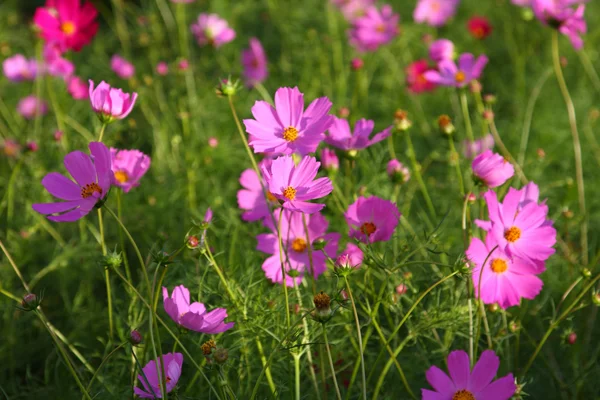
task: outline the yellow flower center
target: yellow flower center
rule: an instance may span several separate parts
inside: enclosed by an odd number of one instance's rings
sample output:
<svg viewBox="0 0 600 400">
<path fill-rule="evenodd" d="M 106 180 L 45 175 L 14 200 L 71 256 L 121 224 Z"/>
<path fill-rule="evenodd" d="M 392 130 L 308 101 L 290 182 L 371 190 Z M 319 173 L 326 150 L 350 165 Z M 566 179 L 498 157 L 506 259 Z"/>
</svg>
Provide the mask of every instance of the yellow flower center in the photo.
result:
<svg viewBox="0 0 600 400">
<path fill-rule="evenodd" d="M 498 259 L 493 259 L 491 264 L 491 268 L 493 272 L 500 274 L 504 272 L 508 269 L 508 265 L 506 261 L 502 259 L 496 258 Z"/>
<path fill-rule="evenodd" d="M 465 81 L 466 77 L 465 73 L 463 71 L 459 70 L 460 71 L 457 71 L 455 75 L 455 79 L 457 83 L 461 83 Z"/>
<path fill-rule="evenodd" d="M 75 32 L 76 28 L 76 27 L 74 23 L 70 21 L 66 21 L 61 24 L 60 28 L 63 33 L 67 35 L 71 35 Z"/>
<path fill-rule="evenodd" d="M 505 231 L 504 236 L 507 241 L 512 243 L 517 241 L 521 236 L 521 231 L 518 227 L 514 226 Z"/>
<path fill-rule="evenodd" d="M 374 223 L 370 222 L 367 222 L 363 224 L 360 229 L 361 233 L 365 234 L 365 235 L 369 236 L 375 232 L 376 230 L 376 226 Z"/>
<path fill-rule="evenodd" d="M 459 390 L 453 395 L 452 400 L 476 400 L 473 394 L 467 390 L 463 389 Z"/>
<path fill-rule="evenodd" d="M 290 186 L 283 191 L 283 196 L 287 199 L 291 201 L 292 201 L 295 199 L 297 190 Z"/>
<path fill-rule="evenodd" d="M 293 240 L 292 244 L 292 248 L 295 252 L 300 253 L 304 252 L 306 250 L 307 246 L 307 244 L 305 240 L 301 238 L 297 238 Z"/>
<path fill-rule="evenodd" d="M 102 194 L 102 188 L 96 183 L 92 183 L 85 185 L 81 190 L 81 195 L 84 199 L 89 197 L 96 193 Z"/>
<path fill-rule="evenodd" d="M 290 142 L 294 142 L 298 137 L 298 130 L 294 127 L 291 127 L 291 126 L 283 130 L 283 137 L 286 141 Z"/>
<path fill-rule="evenodd" d="M 128 182 L 129 178 L 127 173 L 124 171 L 118 171 L 114 173 L 114 176 L 117 182 L 118 182 L 121 184 Z"/>
</svg>

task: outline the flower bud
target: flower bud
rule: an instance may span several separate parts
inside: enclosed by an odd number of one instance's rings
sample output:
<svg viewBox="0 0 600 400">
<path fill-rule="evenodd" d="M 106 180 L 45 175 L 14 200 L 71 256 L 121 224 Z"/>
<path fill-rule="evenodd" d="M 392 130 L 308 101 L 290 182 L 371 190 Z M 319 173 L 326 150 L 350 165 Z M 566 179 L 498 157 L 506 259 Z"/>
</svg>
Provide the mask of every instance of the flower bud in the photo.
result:
<svg viewBox="0 0 600 400">
<path fill-rule="evenodd" d="M 473 204 L 476 202 L 477 198 L 477 196 L 473 193 L 468 193 L 465 198 L 468 203 Z"/>
<path fill-rule="evenodd" d="M 447 115 L 441 115 L 438 119 L 438 126 L 440 130 L 440 132 L 444 134 L 445 135 L 451 135 L 455 132 L 455 128 L 450 117 Z"/>
<path fill-rule="evenodd" d="M 312 246 L 314 250 L 319 251 L 325 248 L 327 242 L 325 239 L 321 238 L 318 238 L 312 242 Z"/>
<path fill-rule="evenodd" d="M 139 331 L 135 330 L 133 330 L 130 332 L 130 336 L 129 341 L 133 346 L 137 345 L 141 343 L 143 339 L 142 336 Z"/>
<path fill-rule="evenodd" d="M 497 100 L 496 96 L 492 94 L 487 94 L 483 96 L 483 98 L 484 102 L 489 105 L 495 104 Z"/>
<path fill-rule="evenodd" d="M 412 279 L 413 275 L 412 272 L 408 271 L 404 273 L 403 276 L 405 280 L 408 280 Z"/>
<path fill-rule="evenodd" d="M 32 293 L 27 293 L 29 294 L 24 295 L 21 302 L 22 309 L 25 311 L 33 311 L 37 309 L 41 302 L 41 298 L 40 300 L 37 295 Z"/>
<path fill-rule="evenodd" d="M 509 324 L 509 328 L 510 332 L 514 333 L 517 332 L 520 328 L 520 324 L 518 323 L 519 322 L 513 321 Z"/>
<path fill-rule="evenodd" d="M 26 145 L 27 150 L 30 152 L 37 152 L 39 149 L 39 145 L 34 141 L 28 141 Z"/>
<path fill-rule="evenodd" d="M 193 250 L 198 248 L 200 244 L 200 240 L 197 236 L 193 235 L 191 235 L 187 237 L 186 241 L 186 245 L 189 249 Z"/>
<path fill-rule="evenodd" d="M 239 80 L 233 81 L 229 78 L 227 79 L 223 79 L 217 87 L 216 94 L 217 92 L 217 96 L 223 96 L 230 97 L 236 94 L 240 87 Z"/>
<path fill-rule="evenodd" d="M 398 131 L 403 132 L 407 131 L 412 126 L 412 122 L 408 119 L 408 114 L 406 111 L 398 109 L 394 114 L 394 123 L 395 127 Z"/>
<path fill-rule="evenodd" d="M 216 148 L 218 146 L 219 142 L 217 138 L 215 137 L 210 137 L 208 140 L 208 145 L 212 148 Z"/>
<path fill-rule="evenodd" d="M 598 292 L 594 291 L 592 294 L 592 301 L 596 306 L 600 306 L 600 292 Z"/>
<path fill-rule="evenodd" d="M 582 276 L 587 279 L 589 279 L 592 275 L 592 271 L 587 268 L 583 268 L 581 271 Z"/>
<path fill-rule="evenodd" d="M 320 158 L 322 167 L 326 170 L 330 172 L 336 172 L 339 168 L 339 160 L 334 150 L 327 148 L 323 148 Z"/>
<path fill-rule="evenodd" d="M 224 348 L 218 348 L 213 352 L 213 357 L 216 363 L 219 364 L 223 364 L 227 361 L 228 357 L 228 350 Z"/>
<path fill-rule="evenodd" d="M 54 132 L 53 137 L 56 142 L 60 142 L 63 136 L 63 132 L 59 130 L 58 130 Z"/>
<path fill-rule="evenodd" d="M 121 253 L 116 253 L 118 252 L 113 251 L 104 256 L 104 266 L 108 268 L 118 268 L 121 266 L 122 262 L 122 257 Z"/>
<path fill-rule="evenodd" d="M 339 301 L 343 303 L 347 302 L 349 300 L 349 296 L 346 290 L 342 289 L 339 294 Z"/>
<path fill-rule="evenodd" d="M 493 313 L 497 312 L 499 309 L 499 307 L 497 303 L 493 303 L 488 305 L 488 310 Z"/>
<path fill-rule="evenodd" d="M 387 165 L 387 173 L 390 178 L 394 183 L 403 184 L 410 180 L 410 172 L 407 167 L 406 167 L 396 159 L 391 159 Z"/>
<path fill-rule="evenodd" d="M 482 116 L 484 120 L 490 122 L 494 120 L 494 114 L 492 110 L 487 109 L 482 112 Z"/>
<path fill-rule="evenodd" d="M 575 344 L 575 343 L 577 340 L 577 335 L 575 332 L 571 332 L 567 335 L 566 339 L 567 343 L 571 345 Z"/>
<path fill-rule="evenodd" d="M 469 88 L 472 93 L 480 93 L 482 89 L 482 87 L 481 83 L 477 80 L 472 80 L 469 85 Z"/>
<path fill-rule="evenodd" d="M 536 151 L 536 153 L 539 159 L 541 159 L 545 158 L 545 152 L 542 148 L 538 148 Z"/>
<path fill-rule="evenodd" d="M 184 71 L 188 69 L 189 67 L 189 61 L 186 59 L 181 59 L 178 63 L 177 65 L 179 70 Z"/>
<path fill-rule="evenodd" d="M 364 63 L 362 59 L 358 58 L 353 58 L 351 61 L 351 65 L 352 69 L 356 71 L 362 69 L 362 68 L 364 65 Z"/>
<path fill-rule="evenodd" d="M 402 283 L 397 286 L 396 286 L 395 290 L 398 295 L 404 295 L 408 290 L 408 286 L 403 283 Z"/>
<path fill-rule="evenodd" d="M 346 107 L 341 107 L 338 112 L 339 117 L 342 118 L 347 118 L 350 114 L 350 110 Z"/>
</svg>

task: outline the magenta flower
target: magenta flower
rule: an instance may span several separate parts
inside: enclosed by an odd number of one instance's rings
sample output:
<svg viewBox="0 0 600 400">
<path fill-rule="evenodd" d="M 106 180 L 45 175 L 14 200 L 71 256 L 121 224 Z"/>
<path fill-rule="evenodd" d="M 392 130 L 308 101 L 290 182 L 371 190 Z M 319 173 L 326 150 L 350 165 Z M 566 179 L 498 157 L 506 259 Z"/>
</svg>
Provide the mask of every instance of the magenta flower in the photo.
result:
<svg viewBox="0 0 600 400">
<path fill-rule="evenodd" d="M 449 376 L 436 366 L 432 366 L 426 373 L 427 382 L 436 390 L 422 389 L 422 400 L 448 400 L 452 399 L 459 400 L 509 400 L 516 391 L 513 374 L 509 374 L 494 381 L 493 380 L 499 368 L 500 360 L 492 350 L 485 350 L 476 364 L 471 371 L 468 353 L 461 351 L 454 351 L 449 354 L 447 361 Z"/>
<path fill-rule="evenodd" d="M 413 93 L 420 93 L 432 91 L 437 87 L 437 84 L 428 80 L 425 76 L 426 71 L 435 71 L 435 68 L 429 66 L 428 61 L 424 59 L 422 60 L 418 60 L 408 65 L 405 69 L 406 81 L 409 91 Z"/>
<path fill-rule="evenodd" d="M 261 220 L 271 215 L 271 210 L 268 204 L 273 208 L 280 206 L 277 198 L 267 191 L 266 198 L 263 187 L 265 184 L 261 185 L 261 180 L 253 169 L 248 169 L 242 172 L 239 181 L 243 188 L 237 192 L 237 199 L 239 208 L 246 211 L 241 216 L 244 221 L 254 221 Z M 263 160 L 261 167 L 270 168 L 270 164 L 267 165 Z"/>
<path fill-rule="evenodd" d="M 511 3 L 521 7 L 530 7 L 531 5 L 532 0 L 511 0 Z"/>
<path fill-rule="evenodd" d="M 111 59 L 111 69 L 115 72 L 117 76 L 123 79 L 128 79 L 134 76 L 135 72 L 135 68 L 134 65 L 119 55 L 115 54 Z"/>
<path fill-rule="evenodd" d="M 164 76 L 168 74 L 169 68 L 167 63 L 163 61 L 159 62 L 158 62 L 156 66 L 156 71 L 159 75 Z"/>
<path fill-rule="evenodd" d="M 481 181 L 485 185 L 490 188 L 494 188 L 502 185 L 509 179 L 513 177 L 514 173 L 514 168 L 511 163 L 498 154 L 494 153 L 490 150 L 487 150 L 475 157 L 472 163 L 472 167 L 475 178 Z"/>
<path fill-rule="evenodd" d="M 159 359 L 148 362 L 143 369 L 143 374 L 137 375 L 142 385 L 143 390 L 138 387 L 134 387 L 134 392 L 138 397 L 152 399 L 161 398 L 161 390 L 162 378 L 158 373 L 162 374 L 163 368 L 161 362 L 161 357 L 157 357 Z M 164 368 L 166 387 L 166 393 L 170 393 L 176 386 L 181 375 L 183 360 L 183 355 L 180 353 L 168 353 L 161 356 L 165 366 Z"/>
<path fill-rule="evenodd" d="M 398 183 L 403 184 L 409 181 L 411 176 L 408 168 L 401 163 L 396 159 L 392 159 L 388 163 L 386 168 L 388 176 L 394 181 Z"/>
<path fill-rule="evenodd" d="M 249 48 L 242 51 L 242 64 L 244 68 L 243 72 L 247 86 L 252 87 L 258 83 L 262 83 L 268 76 L 267 59 L 261 43 L 257 38 L 250 38 L 249 43 Z"/>
<path fill-rule="evenodd" d="M 113 182 L 114 185 L 119 187 L 126 193 L 130 191 L 133 187 L 139 186 L 139 181 L 148 170 L 151 163 L 151 158 L 138 150 L 122 150 L 111 148 L 110 150 L 112 162 Z"/>
<path fill-rule="evenodd" d="M 276 198 L 282 202 L 283 207 L 291 211 L 297 211 L 309 214 L 319 211 L 325 207 L 325 204 L 309 203 L 308 201 L 326 196 L 333 191 L 333 187 L 331 181 L 326 177 L 315 179 L 320 165 L 314 157 L 305 156 L 296 167 L 292 156 L 282 156 L 272 161 L 272 164 L 270 169 L 263 166 L 262 171 L 268 191 Z"/>
<path fill-rule="evenodd" d="M 320 158 L 323 168 L 329 171 L 337 171 L 339 168 L 339 160 L 334 150 L 327 148 L 323 148 L 321 152 Z"/>
<path fill-rule="evenodd" d="M 336 267 L 341 268 L 360 268 L 364 259 L 364 255 L 362 251 L 356 244 L 352 243 L 348 243 L 344 251 L 340 254 L 336 260 Z"/>
<path fill-rule="evenodd" d="M 257 154 L 267 152 L 283 154 L 290 154 L 294 152 L 304 155 L 316 151 L 319 144 L 325 137 L 324 133 L 332 123 L 332 117 L 328 114 L 332 105 L 328 98 L 324 97 L 315 99 L 304 111 L 304 95 L 296 88 L 279 88 L 275 94 L 275 108 L 265 101 L 257 101 L 252 108 L 253 119 L 247 119 L 243 121 L 250 136 L 249 143 Z"/>
<path fill-rule="evenodd" d="M 447 21 L 455 15 L 459 0 L 419 0 L 419 1 L 414 11 L 413 16 L 414 20 L 418 23 L 426 23 L 431 26 L 438 27 L 445 25 Z"/>
<path fill-rule="evenodd" d="M 522 191 L 510 188 L 504 199 L 503 203 L 499 203 L 495 192 L 490 190 L 484 194 L 488 209 L 489 217 L 491 224 L 480 224 L 477 220 L 476 223 L 481 227 L 490 227 L 489 234 L 493 235 L 501 250 L 513 257 L 519 257 L 524 259 L 544 261 L 556 252 L 553 247 L 556 242 L 556 231 L 553 227 L 553 222 L 547 218 L 548 208 L 546 204 L 538 204 L 530 199 L 526 199 Z M 520 204 L 522 208 L 518 211 Z"/>
<path fill-rule="evenodd" d="M 350 44 L 356 48 L 359 52 L 371 52 L 377 50 L 380 46 L 391 42 L 399 33 L 399 15 L 394 13 L 391 5 L 384 5 L 380 10 L 373 6 L 368 7 L 365 14 L 357 18 L 352 21 L 352 27 L 349 33 Z"/>
<path fill-rule="evenodd" d="M 473 238 L 466 253 L 468 259 L 472 265 L 472 279 L 476 297 L 480 298 L 485 304 L 496 304 L 505 309 L 509 307 L 519 305 L 522 298 L 533 299 L 540 293 L 544 282 L 536 276 L 545 270 L 544 264 L 540 261 L 533 261 L 517 257 L 512 257 L 499 248 L 494 249 L 497 244 L 492 233 L 488 233 L 485 239 L 485 244 L 478 238 Z"/>
<path fill-rule="evenodd" d="M 200 46 L 209 45 L 218 48 L 227 43 L 232 41 L 236 36 L 235 31 L 229 27 L 227 21 L 221 18 L 216 14 L 201 13 L 198 18 L 197 23 L 191 25 L 191 31 L 195 36 L 197 41 Z"/>
<path fill-rule="evenodd" d="M 325 142 L 339 149 L 346 151 L 361 150 L 366 148 L 385 139 L 391 135 L 391 126 L 376 134 L 370 139 L 369 137 L 373 131 L 375 122 L 371 120 L 361 119 L 356 122 L 353 133 L 351 132 L 349 124 L 347 120 L 333 116 L 333 123 L 329 129 L 326 137 Z"/>
<path fill-rule="evenodd" d="M 473 142 L 466 140 L 462 143 L 463 155 L 467 158 L 473 158 L 479 155 L 488 150 L 492 150 L 495 144 L 494 139 L 492 134 L 488 134 L 481 138 L 477 139 Z"/>
<path fill-rule="evenodd" d="M 536 17 L 539 21 L 556 29 L 562 34 L 569 38 L 574 48 L 579 51 L 583 46 L 583 41 L 579 35 L 587 33 L 587 25 L 584 19 L 585 6 L 583 3 L 587 0 L 531 0 L 531 7 Z"/>
<path fill-rule="evenodd" d="M 97 10 L 90 2 L 85 2 L 82 6 L 80 0 L 47 0 L 45 7 L 40 7 L 36 9 L 33 19 L 34 24 L 39 28 L 41 37 L 47 42 L 54 42 L 64 50 L 70 49 L 78 51 L 84 46 L 88 44 L 98 31 L 98 23 L 96 22 Z"/>
<path fill-rule="evenodd" d="M 38 115 L 44 115 L 47 113 L 48 109 L 46 102 L 40 99 L 33 95 L 30 95 L 20 100 L 17 106 L 17 111 L 23 118 L 28 119 L 34 119 Z"/>
<path fill-rule="evenodd" d="M 521 189 L 516 191 L 520 194 L 518 205 L 517 203 L 517 213 L 521 211 L 523 207 L 530 203 L 539 204 L 539 188 L 534 182 L 530 182 Z M 486 221 L 476 219 L 475 224 L 480 228 L 486 231 L 490 231 L 492 229 L 492 225 L 491 221 Z M 546 224 L 552 224 L 552 222 L 547 219 Z M 544 202 L 541 204 L 545 204 L 545 200 Z"/>
<path fill-rule="evenodd" d="M 341 11 L 345 18 L 348 22 L 352 22 L 356 19 L 366 14 L 367 9 L 375 4 L 375 0 L 332 0 L 332 3 Z"/>
<path fill-rule="evenodd" d="M 431 71 L 425 72 L 425 78 L 432 82 L 445 86 L 464 87 L 472 81 L 477 79 L 481 76 L 483 69 L 489 60 L 485 55 L 480 56 L 476 59 L 471 53 L 465 53 L 459 56 L 458 67 L 454 61 L 448 59 L 441 61 L 438 65 L 438 71 Z"/>
<path fill-rule="evenodd" d="M 30 59 L 25 58 L 22 54 L 18 54 L 3 60 L 3 71 L 6 78 L 13 82 L 18 82 L 26 80 L 34 80 L 38 73 L 41 72 L 36 60 L 34 58 Z"/>
<path fill-rule="evenodd" d="M 371 243 L 390 240 L 402 214 L 398 210 L 396 204 L 386 200 L 374 196 L 367 198 L 361 196 L 350 206 L 344 215 L 350 228 L 350 237 L 356 238 L 365 243 Z"/>
<path fill-rule="evenodd" d="M 326 233 L 328 226 L 328 222 L 319 212 L 306 216 L 306 223 L 308 230 L 308 236 L 311 243 L 308 243 L 302 214 L 293 212 L 283 209 L 276 209 L 273 218 L 264 218 L 264 225 L 272 231 L 268 234 L 258 234 L 257 239 L 257 250 L 272 255 L 264 261 L 262 268 L 267 278 L 274 283 L 283 283 L 277 227 L 272 220 L 279 224 L 280 215 L 283 211 L 281 218 L 281 234 L 282 238 L 284 263 L 286 274 L 286 284 L 290 287 L 301 282 L 306 272 L 310 273 L 309 247 L 310 245 L 314 269 L 312 273 L 315 280 L 327 269 L 325 256 L 322 251 L 317 251 L 313 246 L 314 241 L 323 238 L 326 242 L 324 250 L 328 257 L 335 257 L 340 236 L 338 233 Z"/>
<path fill-rule="evenodd" d="M 85 216 L 96 206 L 101 205 L 109 191 L 111 182 L 111 161 L 109 149 L 101 142 L 90 142 L 89 147 L 91 156 L 79 151 L 74 151 L 66 155 L 64 159 L 65 168 L 75 180 L 75 183 L 60 173 L 53 172 L 46 175 L 42 180 L 42 184 L 50 194 L 64 201 L 62 202 L 33 204 L 32 209 L 47 216 L 49 220 L 57 222 L 72 222 Z"/>
<path fill-rule="evenodd" d="M 87 99 L 89 95 L 88 85 L 80 78 L 76 76 L 73 76 L 68 79 L 67 90 L 73 99 L 80 100 Z"/>
<path fill-rule="evenodd" d="M 134 92 L 133 94 L 125 93 L 120 89 L 113 88 L 103 80 L 95 89 L 93 80 L 89 80 L 89 97 L 92 108 L 97 114 L 100 120 L 104 123 L 108 123 L 112 122 L 116 119 L 123 119 L 131 112 L 137 98 L 137 93 Z"/>
<path fill-rule="evenodd" d="M 163 287 L 163 301 L 165 312 L 178 324 L 189 330 L 206 334 L 215 334 L 227 331 L 234 326 L 234 322 L 226 323 L 224 321 L 227 316 L 227 311 L 223 308 L 218 308 L 206 313 L 206 307 L 201 303 L 195 302 L 190 304 L 190 295 L 189 290 L 182 285 L 179 285 L 174 288 L 170 297 L 166 287 Z"/>
<path fill-rule="evenodd" d="M 429 50 L 429 56 L 434 62 L 439 63 L 445 60 L 450 60 L 454 59 L 455 54 L 454 45 L 450 40 L 446 39 L 440 39 L 431 43 Z"/>
</svg>

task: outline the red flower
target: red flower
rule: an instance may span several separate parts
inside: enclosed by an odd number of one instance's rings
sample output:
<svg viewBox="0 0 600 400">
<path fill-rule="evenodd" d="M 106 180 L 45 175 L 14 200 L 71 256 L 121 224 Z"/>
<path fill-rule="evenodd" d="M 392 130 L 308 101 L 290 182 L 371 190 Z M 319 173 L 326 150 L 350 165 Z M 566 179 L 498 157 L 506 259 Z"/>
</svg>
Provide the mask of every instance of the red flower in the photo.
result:
<svg viewBox="0 0 600 400">
<path fill-rule="evenodd" d="M 492 27 L 488 20 L 484 17 L 474 16 L 467 23 L 467 27 L 472 36 L 477 39 L 482 40 L 486 38 L 490 35 L 492 31 Z"/>
<path fill-rule="evenodd" d="M 408 88 L 410 92 L 415 93 L 420 93 L 429 91 L 433 91 L 437 85 L 430 81 L 425 78 L 424 73 L 431 70 L 434 70 L 434 68 L 429 66 L 427 60 L 423 59 L 414 62 L 406 67 L 406 79 Z"/>
</svg>

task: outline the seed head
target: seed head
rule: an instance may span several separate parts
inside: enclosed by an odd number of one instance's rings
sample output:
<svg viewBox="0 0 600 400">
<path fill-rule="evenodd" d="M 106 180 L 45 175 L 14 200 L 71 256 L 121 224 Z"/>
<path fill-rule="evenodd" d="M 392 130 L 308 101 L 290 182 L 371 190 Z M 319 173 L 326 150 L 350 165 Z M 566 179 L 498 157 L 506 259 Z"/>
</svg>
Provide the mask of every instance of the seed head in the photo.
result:
<svg viewBox="0 0 600 400">
<path fill-rule="evenodd" d="M 228 357 L 228 350 L 224 348 L 218 348 L 213 352 L 213 357 L 216 363 L 220 364 L 224 364 L 227 361 Z"/>
</svg>

